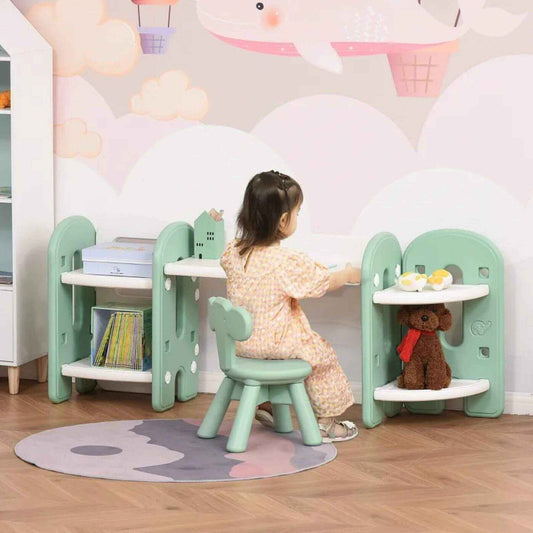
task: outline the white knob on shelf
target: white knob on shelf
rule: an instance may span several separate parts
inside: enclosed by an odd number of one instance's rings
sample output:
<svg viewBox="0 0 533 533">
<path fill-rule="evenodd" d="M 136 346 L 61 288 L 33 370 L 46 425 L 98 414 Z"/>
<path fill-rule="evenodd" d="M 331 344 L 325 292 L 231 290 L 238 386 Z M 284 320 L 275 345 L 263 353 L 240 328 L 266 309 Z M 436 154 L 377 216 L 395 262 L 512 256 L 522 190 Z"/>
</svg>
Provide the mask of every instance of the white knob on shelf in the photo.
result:
<svg viewBox="0 0 533 533">
<path fill-rule="evenodd" d="M 399 265 L 396 265 L 395 274 L 397 278 L 400 277 L 401 273 L 401 265 L 397 264 Z"/>
<path fill-rule="evenodd" d="M 165 382 L 167 385 L 170 384 L 172 376 L 170 371 L 167 371 L 165 375 Z"/>
<path fill-rule="evenodd" d="M 196 357 L 197 356 L 198 356 L 200 352 L 200 348 L 198 343 L 197 345 L 196 343 L 194 351 Z"/>
<path fill-rule="evenodd" d="M 172 282 L 171 278 L 166 278 L 165 283 L 165 287 L 166 291 L 170 291 L 172 287 Z"/>
<path fill-rule="evenodd" d="M 196 282 L 197 278 L 198 277 L 191 277 L 191 279 L 193 283 Z"/>
<path fill-rule="evenodd" d="M 197 365 L 196 361 L 192 361 L 191 366 L 191 370 L 192 374 L 196 374 L 198 366 Z"/>
<path fill-rule="evenodd" d="M 379 287 L 380 282 L 380 278 L 379 274 L 376 273 L 374 277 L 373 283 L 376 288 Z"/>
<path fill-rule="evenodd" d="M 199 289 L 196 289 L 195 294 L 195 300 L 198 301 L 199 301 L 200 297 L 200 293 Z"/>
</svg>

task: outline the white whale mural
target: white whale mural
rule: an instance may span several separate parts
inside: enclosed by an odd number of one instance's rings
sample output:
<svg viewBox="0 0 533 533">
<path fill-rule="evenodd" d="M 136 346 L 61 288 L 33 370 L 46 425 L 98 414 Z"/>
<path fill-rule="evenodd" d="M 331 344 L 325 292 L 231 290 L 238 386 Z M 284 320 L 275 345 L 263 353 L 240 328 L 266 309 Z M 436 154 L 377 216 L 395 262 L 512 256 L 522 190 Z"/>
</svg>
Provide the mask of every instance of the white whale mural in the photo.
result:
<svg viewBox="0 0 533 533">
<path fill-rule="evenodd" d="M 499 8 L 485 7 L 485 0 L 459 0 L 460 15 L 454 24 L 446 25 L 435 18 L 425 9 L 421 0 L 265 0 L 261 2 L 254 0 L 197 0 L 197 9 L 200 22 L 207 30 L 226 43 L 241 48 L 262 53 L 289 56 L 302 56 L 308 63 L 327 71 L 339 74 L 344 70 L 341 57 L 387 53 L 399 96 L 438 96 L 450 54 L 457 50 L 457 40 L 471 30 L 486 36 L 500 36 L 511 32 L 520 25 L 525 16 L 512 14 Z"/>
</svg>

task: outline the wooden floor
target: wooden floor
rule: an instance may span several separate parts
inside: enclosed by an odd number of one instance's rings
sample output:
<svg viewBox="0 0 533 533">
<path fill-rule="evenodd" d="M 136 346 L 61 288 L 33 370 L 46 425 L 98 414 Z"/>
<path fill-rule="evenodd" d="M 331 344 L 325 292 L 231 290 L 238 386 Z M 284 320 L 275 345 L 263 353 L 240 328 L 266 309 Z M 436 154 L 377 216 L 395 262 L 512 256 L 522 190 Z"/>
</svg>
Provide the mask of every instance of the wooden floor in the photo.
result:
<svg viewBox="0 0 533 533">
<path fill-rule="evenodd" d="M 35 432 L 60 426 L 108 420 L 152 418 L 202 417 L 211 399 L 205 395 L 163 414 L 153 413 L 148 396 L 99 391 L 90 396 L 77 396 L 63 405 L 51 405 L 46 395 L 46 385 L 23 380 L 19 397 L 7 395 L 7 380 L 0 380 L 0 533 L 118 532 L 327 532 L 337 531 L 380 532 L 512 532 L 533 531 L 533 417 L 503 417 L 498 420 L 470 419 L 461 413 L 449 412 L 437 417 L 402 415 L 373 430 L 361 429 L 359 439 L 338 445 L 339 458 L 324 467 L 291 476 L 262 480 L 213 484 L 156 484 L 108 481 L 79 478 L 41 470 L 15 458 L 13 447 L 21 439 Z M 357 406 L 351 414 L 360 422 L 360 410 Z"/>
</svg>

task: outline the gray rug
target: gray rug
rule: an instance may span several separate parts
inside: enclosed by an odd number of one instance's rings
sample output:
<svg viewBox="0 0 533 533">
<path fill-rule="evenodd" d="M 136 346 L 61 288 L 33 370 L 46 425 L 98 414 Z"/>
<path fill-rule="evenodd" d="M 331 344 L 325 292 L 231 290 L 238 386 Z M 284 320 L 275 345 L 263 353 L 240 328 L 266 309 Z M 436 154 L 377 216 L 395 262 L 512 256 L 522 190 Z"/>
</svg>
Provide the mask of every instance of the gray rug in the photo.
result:
<svg viewBox="0 0 533 533">
<path fill-rule="evenodd" d="M 302 445 L 300 433 L 278 434 L 259 425 L 254 425 L 247 452 L 239 454 L 228 453 L 225 449 L 232 422 L 223 424 L 217 438 L 208 440 L 199 439 L 196 435 L 200 420 L 173 420 L 161 419 L 156 420 L 110 422 L 62 427 L 33 435 L 19 442 L 15 448 L 16 455 L 23 460 L 44 469 L 81 476 L 116 480 L 162 482 L 198 482 L 243 480 L 278 476 L 296 473 L 323 465 L 333 460 L 337 453 L 335 447 L 329 443 L 314 447 Z"/>
</svg>

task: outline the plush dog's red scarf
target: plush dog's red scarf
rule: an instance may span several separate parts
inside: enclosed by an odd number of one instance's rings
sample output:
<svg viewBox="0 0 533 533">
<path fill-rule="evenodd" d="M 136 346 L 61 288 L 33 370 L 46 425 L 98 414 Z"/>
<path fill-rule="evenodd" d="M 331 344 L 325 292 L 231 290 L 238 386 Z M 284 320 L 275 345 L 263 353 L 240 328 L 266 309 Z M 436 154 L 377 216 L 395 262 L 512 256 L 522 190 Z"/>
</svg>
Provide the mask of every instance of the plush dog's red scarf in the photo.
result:
<svg viewBox="0 0 533 533">
<path fill-rule="evenodd" d="M 401 360 L 405 362 L 409 362 L 412 356 L 415 347 L 421 335 L 435 335 L 435 331 L 423 331 L 416 329 L 409 329 L 408 333 L 403 339 L 399 346 L 397 347 L 397 351 L 399 355 Z"/>
</svg>

